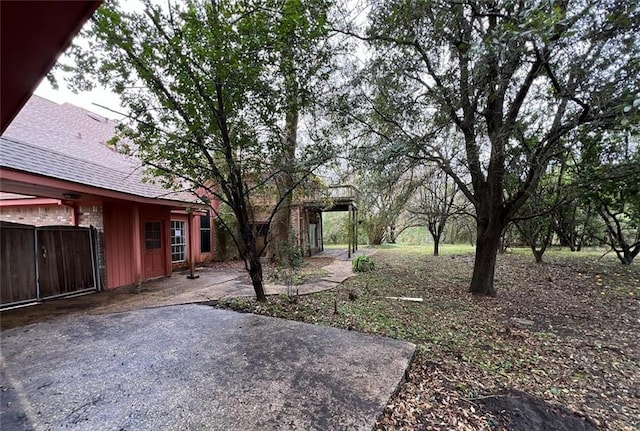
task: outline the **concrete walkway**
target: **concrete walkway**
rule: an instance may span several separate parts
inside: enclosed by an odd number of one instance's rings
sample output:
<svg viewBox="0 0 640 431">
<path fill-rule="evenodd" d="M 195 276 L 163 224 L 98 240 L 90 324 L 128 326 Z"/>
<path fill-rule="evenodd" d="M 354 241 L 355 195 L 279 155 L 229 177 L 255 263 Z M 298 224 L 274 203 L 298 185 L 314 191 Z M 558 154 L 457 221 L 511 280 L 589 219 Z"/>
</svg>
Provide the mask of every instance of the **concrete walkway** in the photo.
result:
<svg viewBox="0 0 640 431">
<path fill-rule="evenodd" d="M 229 297 L 255 297 L 255 292 L 246 271 L 237 266 L 222 268 L 218 266 L 213 268 L 204 267 L 197 269 L 198 279 L 186 279 L 186 273 L 178 273 L 169 278 L 158 279 L 144 284 L 141 293 L 149 303 L 146 307 L 152 307 L 206 302 Z M 312 282 L 292 286 L 293 291 L 300 295 L 315 293 L 331 289 L 356 274 L 352 270 L 351 258 L 348 259 L 346 250 L 335 249 L 322 251 L 308 259 L 327 258 L 333 258 L 333 262 L 320 268 L 328 273 Z M 289 289 L 288 285 L 265 283 L 264 287 L 266 295 L 274 295 L 287 294 Z M 133 309 L 130 301 L 123 301 L 119 307 L 112 304 L 94 310 L 95 313 L 118 311 L 127 311 Z M 372 255 L 376 250 L 370 249 L 364 249 L 356 253 Z"/>
<path fill-rule="evenodd" d="M 207 302 L 227 297 L 250 296 L 256 295 L 248 277 L 241 264 L 236 262 L 229 264 L 218 264 L 197 269 L 198 278 L 193 280 L 186 277 L 187 272 L 176 272 L 170 277 L 150 281 L 142 284 L 141 289 L 127 287 L 78 297 L 53 300 L 29 307 L 0 312 L 2 330 L 51 318 L 75 313 L 88 314 L 101 314 L 130 311 L 145 308 Z M 347 251 L 342 249 L 329 249 L 315 255 L 309 259 L 333 259 L 329 264 L 321 268 L 327 274 L 309 283 L 293 286 L 294 291 L 301 295 L 332 289 L 348 278 L 354 276 L 351 265 L 351 259 L 347 257 Z M 265 292 L 269 295 L 285 294 L 289 291 L 287 285 L 265 284 Z M 373 254 L 376 250 L 370 249 L 358 250 L 357 254 Z"/>
</svg>

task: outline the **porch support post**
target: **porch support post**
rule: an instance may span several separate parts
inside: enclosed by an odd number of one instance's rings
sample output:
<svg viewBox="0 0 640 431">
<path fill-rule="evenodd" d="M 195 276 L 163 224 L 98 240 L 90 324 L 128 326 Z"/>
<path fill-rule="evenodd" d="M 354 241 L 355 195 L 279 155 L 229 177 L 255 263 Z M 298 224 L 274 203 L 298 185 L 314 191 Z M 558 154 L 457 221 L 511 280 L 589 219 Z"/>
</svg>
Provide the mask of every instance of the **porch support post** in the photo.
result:
<svg viewBox="0 0 640 431">
<path fill-rule="evenodd" d="M 188 213 L 188 219 L 187 226 L 188 232 L 187 237 L 190 239 L 187 245 L 188 249 L 189 261 L 189 266 L 190 274 L 186 277 L 189 279 L 195 279 L 199 278 L 199 275 L 195 274 L 195 246 L 194 217 L 195 217 L 193 211 Z"/>
<path fill-rule="evenodd" d="M 351 258 L 352 237 L 352 232 L 353 228 L 352 221 L 352 215 L 351 204 L 349 204 L 348 209 L 348 258 Z"/>
<path fill-rule="evenodd" d="M 132 227 L 133 231 L 132 240 L 132 246 L 134 262 L 135 281 L 137 285 L 143 281 L 143 266 L 142 262 L 143 258 L 142 254 L 143 252 L 143 248 L 142 244 L 144 239 L 141 229 L 140 215 L 138 206 L 134 205 L 132 209 Z"/>
<path fill-rule="evenodd" d="M 320 251 L 324 251 L 323 231 L 323 214 L 322 210 L 320 210 L 319 215 L 319 235 Z"/>
<path fill-rule="evenodd" d="M 351 228 L 353 233 L 352 252 L 353 253 L 355 253 L 356 249 L 356 244 L 357 240 L 356 235 L 356 221 L 355 206 L 354 208 L 352 204 L 351 206 L 352 218 L 352 224 Z"/>
<path fill-rule="evenodd" d="M 358 211 L 357 207 L 354 207 L 354 216 L 355 236 L 354 242 L 355 246 L 355 251 L 359 250 L 358 249 Z"/>
</svg>

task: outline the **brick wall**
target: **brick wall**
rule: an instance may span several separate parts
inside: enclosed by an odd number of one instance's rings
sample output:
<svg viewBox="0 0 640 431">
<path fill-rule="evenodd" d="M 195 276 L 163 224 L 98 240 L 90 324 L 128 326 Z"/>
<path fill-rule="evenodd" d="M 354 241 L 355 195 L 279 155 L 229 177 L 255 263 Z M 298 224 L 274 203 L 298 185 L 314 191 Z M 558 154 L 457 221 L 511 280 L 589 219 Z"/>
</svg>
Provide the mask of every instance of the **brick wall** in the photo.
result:
<svg viewBox="0 0 640 431">
<path fill-rule="evenodd" d="M 104 234 L 104 228 L 103 207 L 100 205 L 88 205 L 84 206 L 80 206 L 78 214 L 78 225 L 82 227 L 87 227 L 94 226 L 97 230 L 97 236 L 98 264 L 102 287 L 106 289 L 106 278 L 105 257 Z"/>
<path fill-rule="evenodd" d="M 88 205 L 84 206 L 80 206 L 79 209 L 78 225 L 84 227 L 95 226 L 99 231 L 103 231 L 104 227 L 103 211 L 103 207 L 100 205 Z"/>
<path fill-rule="evenodd" d="M 46 205 L 48 206 L 30 207 L 0 207 L 0 220 L 10 222 L 37 226 L 56 225 L 71 225 L 73 216 L 71 207 L 59 205 Z"/>
</svg>

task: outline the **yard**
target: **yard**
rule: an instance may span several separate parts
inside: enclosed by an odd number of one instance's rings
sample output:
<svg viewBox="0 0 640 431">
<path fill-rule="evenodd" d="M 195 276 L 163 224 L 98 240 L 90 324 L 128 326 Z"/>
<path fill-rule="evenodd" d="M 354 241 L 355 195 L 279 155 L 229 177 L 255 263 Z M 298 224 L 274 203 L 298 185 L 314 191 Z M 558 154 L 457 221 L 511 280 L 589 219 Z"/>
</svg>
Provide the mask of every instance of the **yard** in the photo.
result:
<svg viewBox="0 0 640 431">
<path fill-rule="evenodd" d="M 541 429 L 543 421 L 551 429 L 603 429 L 630 430 L 640 428 L 640 347 L 637 340 L 640 315 L 640 269 L 638 265 L 623 267 L 614 257 L 598 251 L 575 254 L 554 250 L 547 253 L 544 264 L 536 265 L 526 250 L 515 250 L 499 257 L 496 278 L 498 293 L 497 298 L 474 298 L 466 292 L 473 265 L 473 249 L 468 246 L 445 246 L 438 257 L 432 257 L 427 246 L 386 246 L 374 255 L 377 270 L 349 279 L 333 291 L 291 298 L 284 296 L 270 298 L 266 305 L 247 298 L 235 298 L 218 302 L 216 306 L 383 335 L 415 343 L 419 347 L 404 382 L 379 419 L 376 429 L 468 429 Z M 424 303 L 386 299 L 390 297 L 423 297 Z"/>
</svg>

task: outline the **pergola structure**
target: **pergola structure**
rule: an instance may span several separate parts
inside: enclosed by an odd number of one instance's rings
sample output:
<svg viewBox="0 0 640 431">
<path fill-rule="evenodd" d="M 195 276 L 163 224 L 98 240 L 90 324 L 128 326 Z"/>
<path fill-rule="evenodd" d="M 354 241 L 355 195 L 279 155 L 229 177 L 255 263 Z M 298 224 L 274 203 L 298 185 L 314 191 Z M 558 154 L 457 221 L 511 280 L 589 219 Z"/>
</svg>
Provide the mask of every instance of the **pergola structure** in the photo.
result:
<svg viewBox="0 0 640 431">
<path fill-rule="evenodd" d="M 348 258 L 357 250 L 358 226 L 358 202 L 359 194 L 357 189 L 351 185 L 334 185 L 325 189 L 317 190 L 310 195 L 305 196 L 303 207 L 313 209 L 321 213 L 326 212 L 348 212 L 349 221 L 348 240 Z M 322 243 L 321 250 L 325 249 Z M 321 226 L 320 230 L 322 233 L 323 229 Z"/>
<path fill-rule="evenodd" d="M 322 212 L 343 212 L 347 210 L 349 219 L 348 244 L 348 257 L 350 258 L 352 254 L 356 252 L 358 248 L 358 209 L 357 205 L 358 199 L 358 190 L 352 185 L 329 186 L 330 206 L 326 206 L 322 208 Z"/>
</svg>

